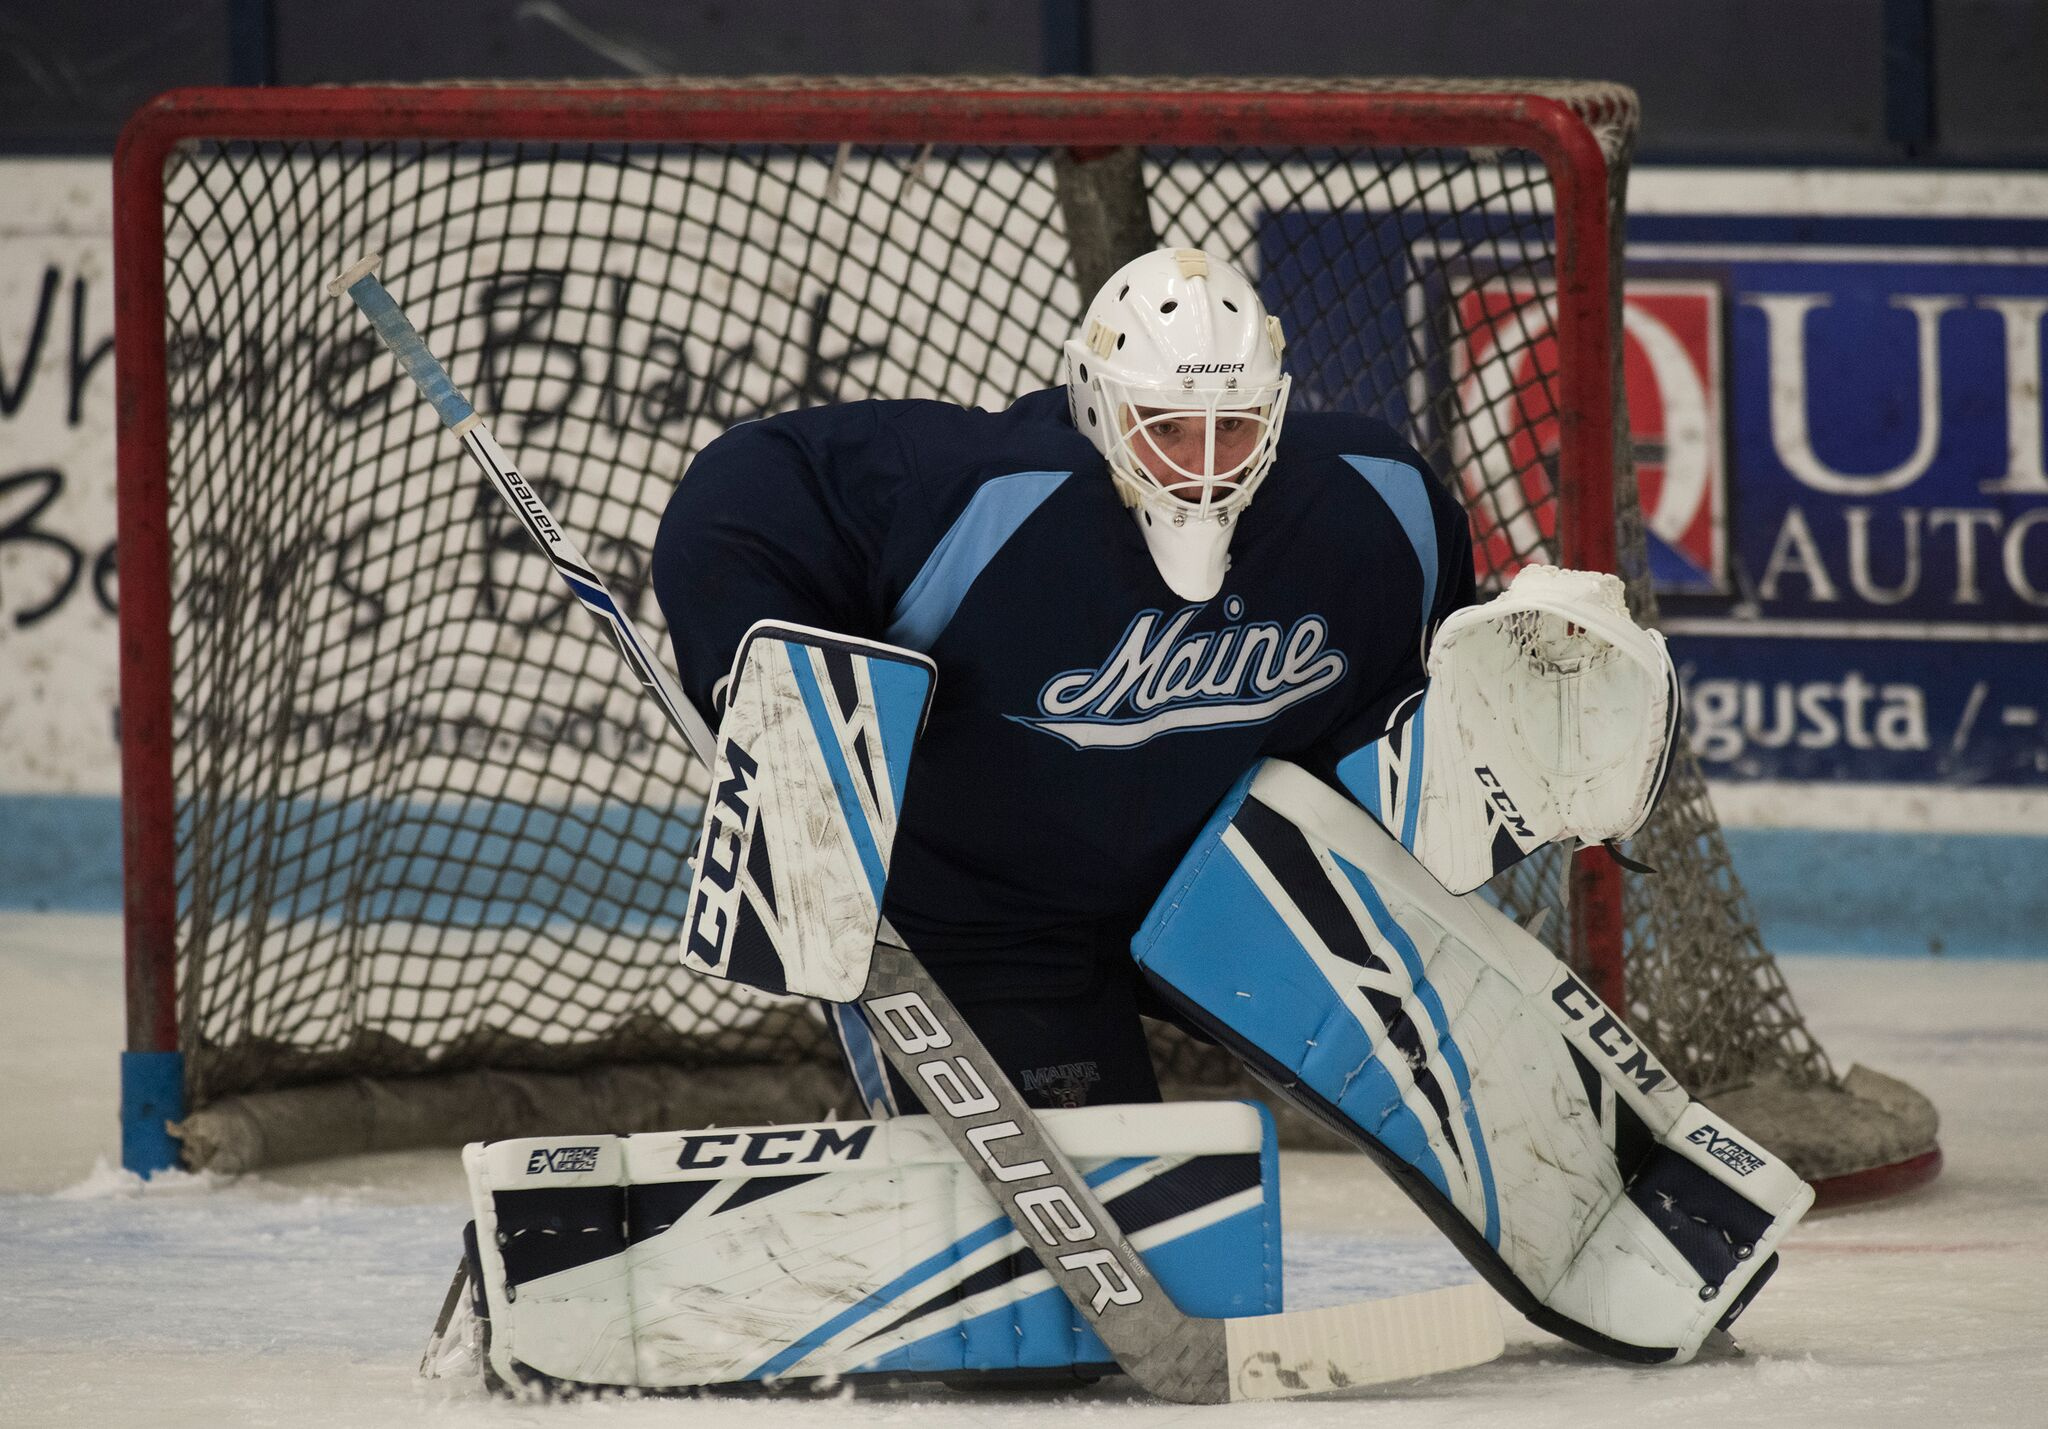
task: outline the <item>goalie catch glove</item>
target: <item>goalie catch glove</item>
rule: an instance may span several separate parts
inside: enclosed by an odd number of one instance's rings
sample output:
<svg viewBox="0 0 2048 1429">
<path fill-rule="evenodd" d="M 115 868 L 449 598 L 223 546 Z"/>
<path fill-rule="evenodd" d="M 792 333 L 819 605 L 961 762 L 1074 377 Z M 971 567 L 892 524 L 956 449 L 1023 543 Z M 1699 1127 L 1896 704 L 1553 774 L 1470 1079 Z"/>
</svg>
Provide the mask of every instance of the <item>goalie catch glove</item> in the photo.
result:
<svg viewBox="0 0 2048 1429">
<path fill-rule="evenodd" d="M 1531 565 L 1519 573 L 1505 594 L 1448 616 L 1437 632 L 1426 665 L 1429 682 L 1386 735 L 1342 758 L 1335 772 L 1348 791 L 1453 893 L 1468 892 L 1546 843 L 1572 838 L 1588 845 L 1627 838 L 1644 824 L 1663 786 L 1682 709 L 1677 680 L 1661 634 L 1638 627 L 1627 613 L 1621 580 L 1609 574 Z"/>
</svg>

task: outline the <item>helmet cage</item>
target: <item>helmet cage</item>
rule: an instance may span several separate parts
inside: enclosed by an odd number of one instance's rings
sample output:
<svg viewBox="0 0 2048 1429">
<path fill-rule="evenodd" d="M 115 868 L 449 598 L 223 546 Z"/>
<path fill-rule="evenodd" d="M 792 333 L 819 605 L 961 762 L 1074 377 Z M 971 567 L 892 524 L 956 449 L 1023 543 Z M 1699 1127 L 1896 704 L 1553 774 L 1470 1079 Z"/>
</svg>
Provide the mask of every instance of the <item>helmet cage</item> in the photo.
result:
<svg viewBox="0 0 2048 1429">
<path fill-rule="evenodd" d="M 1284 374 L 1275 382 L 1220 388 L 1167 387 L 1119 381 L 1099 371 L 1090 375 L 1098 412 L 1105 418 L 1105 457 L 1126 506 L 1148 509 L 1177 526 L 1210 519 L 1225 525 L 1247 505 L 1274 462 L 1291 380 Z M 1243 455 L 1219 468 L 1219 423 L 1229 418 L 1255 424 L 1257 429 Z M 1163 429 L 1180 421 L 1197 423 L 1204 436 L 1199 456 L 1191 458 L 1177 441 L 1170 456 Z"/>
</svg>

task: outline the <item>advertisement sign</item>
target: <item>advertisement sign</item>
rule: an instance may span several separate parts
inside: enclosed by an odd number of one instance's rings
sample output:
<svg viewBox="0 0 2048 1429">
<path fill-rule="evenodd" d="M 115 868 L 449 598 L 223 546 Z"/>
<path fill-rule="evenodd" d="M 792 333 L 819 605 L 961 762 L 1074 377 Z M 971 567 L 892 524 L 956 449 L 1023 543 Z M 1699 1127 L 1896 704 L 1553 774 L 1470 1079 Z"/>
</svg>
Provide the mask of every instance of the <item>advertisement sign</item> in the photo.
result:
<svg viewBox="0 0 2048 1429">
<path fill-rule="evenodd" d="M 1631 318 L 1649 287 L 1683 282 L 1715 295 L 1729 357 L 1718 383 L 1727 466 L 1727 567 L 1719 580 L 1685 581 L 1658 570 L 1665 624 L 1691 694 L 1694 744 L 1711 778 L 1743 780 L 1826 780 L 2039 789 L 2048 778 L 2048 473 L 2043 469 L 2042 326 L 2048 311 L 2048 221 L 1647 215 L 1631 219 L 1628 276 Z M 1628 396 L 1639 465 L 1672 464 L 1677 441 L 1632 366 Z M 1690 379 L 1712 392 L 1713 373 L 1701 365 Z M 1680 464 L 1707 468 L 1716 458 L 1706 451 Z"/>
<path fill-rule="evenodd" d="M 1654 585 L 1690 697 L 1692 742 L 1710 778 L 1743 783 L 1825 782 L 2018 791 L 2048 789 L 2048 471 L 2044 470 L 2043 331 L 2048 309 L 2048 186 L 2028 175 L 1912 185 L 1897 177 L 1665 172 L 1631 208 L 1622 342 L 1629 425 Z M 1557 354 L 1547 273 L 1531 265 L 1523 217 L 1331 212 L 1274 215 L 1261 235 L 1267 285 L 1293 335 L 1297 393 L 1313 405 L 1377 409 L 1405 427 L 1469 500 L 1481 585 L 1497 583 L 1551 544 Z"/>
</svg>

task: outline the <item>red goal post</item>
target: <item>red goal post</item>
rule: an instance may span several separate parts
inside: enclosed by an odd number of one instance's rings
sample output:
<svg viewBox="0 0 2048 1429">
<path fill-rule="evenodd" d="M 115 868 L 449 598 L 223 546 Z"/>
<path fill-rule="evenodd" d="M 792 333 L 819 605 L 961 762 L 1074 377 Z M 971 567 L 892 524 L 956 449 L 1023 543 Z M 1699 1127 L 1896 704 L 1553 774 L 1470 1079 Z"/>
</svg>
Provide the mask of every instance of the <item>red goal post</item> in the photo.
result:
<svg viewBox="0 0 2048 1429">
<path fill-rule="evenodd" d="M 1134 224 L 1198 246 L 1319 203 L 1331 211 L 1403 204 L 1402 220 L 1444 243 L 1495 249 L 1462 260 L 1503 272 L 1516 262 L 1513 310 L 1446 316 L 1441 300 L 1425 320 L 1527 328 L 1540 312 L 1541 339 L 1521 334 L 1529 348 L 1509 403 L 1529 420 L 1521 448 L 1460 408 L 1444 358 L 1433 351 L 1384 385 L 1417 423 L 1436 423 L 1434 458 L 1446 480 L 1467 479 L 1447 466 L 1500 472 L 1501 487 L 1467 491 L 1492 513 L 1497 544 L 1518 520 L 1535 544 L 1515 539 L 1511 560 L 1623 570 L 1640 612 L 1651 608 L 1621 418 L 1618 243 L 1626 164 L 1634 132 L 1635 97 L 1619 85 L 1409 80 L 1356 81 L 725 80 L 667 83 L 180 91 L 151 102 L 124 130 L 116 155 L 117 383 L 120 415 L 121 654 L 131 1164 L 161 1159 L 177 1147 L 150 1132 L 167 1107 L 184 1120 L 188 1161 L 217 1108 L 333 1078 L 387 1075 L 372 1058 L 391 1054 L 389 1076 L 445 1090 L 451 1077 L 585 1070 L 575 1055 L 506 1030 L 538 1006 L 568 1020 L 633 1028 L 634 1038 L 585 1059 L 628 1063 L 679 1056 L 655 1035 L 648 1014 L 594 973 L 601 996 L 516 988 L 518 1005 L 502 1016 L 459 1001 L 472 1020 L 443 1043 L 418 1030 L 463 989 L 464 971 L 434 961 L 451 937 L 454 910 L 431 940 L 368 941 L 360 929 L 332 931 L 367 904 L 361 888 L 322 903 L 344 862 L 412 876 L 423 850 L 490 836 L 515 817 L 516 853 L 531 821 L 505 811 L 516 797 L 480 815 L 379 842 L 364 830 L 381 816 L 367 803 L 419 800 L 405 769 L 370 798 L 367 767 L 326 756 L 367 716 L 349 708 L 364 670 L 388 655 L 297 651 L 307 670 L 334 668 L 318 739 L 302 730 L 309 691 L 284 687 L 279 711 L 260 714 L 267 687 L 231 688 L 214 666 L 265 666 L 259 619 L 222 614 L 238 594 L 275 623 L 302 618 L 276 586 L 308 594 L 296 553 L 300 536 L 251 515 L 245 505 L 281 500 L 277 468 L 309 454 L 304 483 L 347 484 L 335 463 L 399 469 L 393 453 L 421 446 L 419 429 L 395 410 L 376 434 L 284 427 L 262 394 L 239 401 L 251 383 L 298 397 L 307 421 L 322 404 L 304 399 L 335 370 L 322 318 L 304 317 L 314 336 L 267 327 L 278 311 L 308 312 L 325 263 L 342 260 L 343 232 L 388 198 L 408 213 L 406 234 L 463 235 L 480 253 L 568 254 L 550 291 L 546 331 L 597 332 L 595 309 L 573 313 L 562 294 L 588 293 L 614 270 L 582 249 L 650 251 L 660 225 L 693 222 L 687 206 L 748 204 L 726 237 L 741 246 L 773 231 L 761 268 L 803 268 L 842 226 L 838 210 L 871 230 L 838 240 L 821 270 L 828 290 L 867 293 L 899 257 L 910 273 L 845 330 L 885 349 L 921 321 L 949 332 L 950 349 L 874 360 L 875 391 L 894 371 L 914 385 L 934 372 L 958 372 L 961 355 L 999 347 L 937 300 L 906 317 L 906 293 L 961 287 L 959 250 L 934 259 L 930 214 L 980 232 L 998 200 L 1000 221 L 1034 214 L 1033 256 L 1067 244 L 1064 259 L 1036 277 L 1015 274 L 1013 305 L 1071 327 L 1090 272 L 1105 272 Z M 1630 915 L 1617 869 L 1604 850 L 1580 854 L 1545 894 L 1507 892 L 1502 901 L 1525 916 L 1536 905 L 1554 906 L 1553 938 L 1606 999 L 1628 1007 L 1634 989 L 1624 985 Z M 494 368 L 488 332 L 481 347 L 454 336 L 466 292 L 478 281 L 467 260 L 438 288 L 448 251 L 416 252 L 386 273 L 461 383 Z M 1421 343 L 1413 299 L 1324 340 L 1329 353 L 1368 357 Z M 382 910 L 458 904 L 480 871 L 437 864 L 424 888 L 377 886 L 366 896 Z M 287 741 L 276 732 L 295 719 L 290 752 L 261 767 L 207 745 L 226 736 L 221 711 L 247 718 L 268 749 Z M 744 258 L 696 277 L 796 322 Z M 455 217 L 442 172 L 503 177 L 502 192 Z M 682 216 L 644 211 L 621 218 L 626 188 L 687 193 Z M 1457 217 L 1458 204 L 1501 211 L 1520 236 L 1503 245 L 1496 231 L 1472 236 Z M 650 542 L 660 493 L 642 497 L 610 540 Z M 460 452 L 421 454 L 404 480 L 423 487 L 459 468 Z M 403 1009 L 404 1026 L 333 1021 L 336 1003 Z M 610 797 L 602 778 L 579 766 L 563 809 Z M 261 564 L 259 590 L 243 568 L 199 569 L 205 551 L 238 545 L 243 566 Z M 898 226 L 923 212 L 899 169 L 937 195 L 923 229 L 906 241 Z M 1357 289 L 1391 283 L 1353 256 L 1354 288 L 1328 296 L 1338 309 L 1353 307 Z M 735 312 L 687 307 L 698 328 L 676 327 L 676 351 Z M 687 455 L 688 435 L 589 440 Z M 431 749 L 417 767 L 468 772 L 487 761 Z M 1808 1038 L 1792 1054 L 1808 1079 L 1834 1077 Z M 302 1155 L 274 1120 L 255 1156 Z M 329 939 L 355 961 L 341 983 L 323 982 Z M 1134 213 L 1103 196 L 1127 176 L 1144 189 Z M 1234 193 L 1267 219 L 1212 212 L 1212 196 Z M 532 758 L 534 787 L 562 785 L 546 751 Z M 548 382 L 544 363 L 503 379 L 532 393 Z M 536 967 L 584 958 L 580 945 L 534 952 Z M 411 510 L 370 522 L 421 528 L 432 518 Z M 592 448 L 541 456 L 588 471 Z M 522 225 L 557 221 L 594 226 L 530 235 Z M 329 930 L 294 940 L 283 914 Z M 460 1113 L 438 1134 L 484 1135 Z M 205 482 L 234 473 L 233 490 L 205 495 Z M 919 177 L 928 161 L 951 166 L 933 184 Z M 818 233 L 791 232 L 792 214 L 808 214 Z M 279 887 L 280 866 L 305 874 L 304 884 Z M 874 268 L 849 280 L 864 242 Z M 365 705 L 390 726 L 391 698 Z M 1110 235 L 1093 251 L 1088 214 Z M 282 999 L 302 984 L 313 990 L 303 1006 Z M 1327 229 L 1283 252 L 1329 242 Z M 993 382 L 994 355 L 971 375 Z M 292 187 L 347 197 L 305 200 Z M 1268 165 L 1306 175 L 1275 182 Z M 317 857 L 308 844 L 340 828 Z M 1334 176 L 1351 174 L 1364 187 L 1344 190 Z M 1038 386 L 1054 373 L 1023 364 Z M 633 865 L 644 884 L 660 862 Z"/>
</svg>

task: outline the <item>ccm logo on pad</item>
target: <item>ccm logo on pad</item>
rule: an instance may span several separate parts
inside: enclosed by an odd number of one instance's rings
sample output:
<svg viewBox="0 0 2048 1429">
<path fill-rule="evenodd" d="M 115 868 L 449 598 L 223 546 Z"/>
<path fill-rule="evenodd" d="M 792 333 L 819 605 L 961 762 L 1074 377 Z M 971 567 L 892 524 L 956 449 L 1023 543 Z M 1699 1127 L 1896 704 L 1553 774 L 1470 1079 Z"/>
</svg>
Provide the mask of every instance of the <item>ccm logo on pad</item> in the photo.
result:
<svg viewBox="0 0 2048 1429">
<path fill-rule="evenodd" d="M 735 739 L 725 739 L 718 764 L 728 772 L 718 784 L 706 816 L 693 902 L 683 937 L 685 953 L 703 969 L 722 972 L 740 902 L 738 883 L 743 856 L 751 835 L 756 808 L 753 786 L 759 764 Z"/>
<path fill-rule="evenodd" d="M 732 1167 L 768 1167 L 793 1164 L 846 1163 L 861 1158 L 873 1136 L 874 1125 L 859 1126 L 846 1135 L 833 1127 L 772 1129 L 743 1133 L 697 1133 L 683 1137 L 681 1150 L 676 1163 L 679 1169 L 696 1170 Z"/>
<path fill-rule="evenodd" d="M 1667 1079 L 1667 1075 L 1638 1043 L 1634 1035 L 1582 984 L 1567 972 L 1551 990 L 1551 1000 L 1572 1022 L 1585 1022 L 1591 1018 L 1587 1034 L 1594 1046 L 1607 1056 L 1621 1075 L 1633 1081 L 1643 1094 L 1654 1093 Z"/>
<path fill-rule="evenodd" d="M 1497 813 L 1497 817 L 1511 829 L 1514 834 L 1525 840 L 1534 838 L 1530 827 L 1499 779 L 1488 766 L 1474 766 L 1474 773 L 1481 785 L 1489 791 L 1487 796 Z"/>
</svg>

